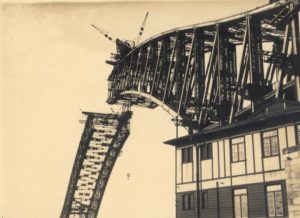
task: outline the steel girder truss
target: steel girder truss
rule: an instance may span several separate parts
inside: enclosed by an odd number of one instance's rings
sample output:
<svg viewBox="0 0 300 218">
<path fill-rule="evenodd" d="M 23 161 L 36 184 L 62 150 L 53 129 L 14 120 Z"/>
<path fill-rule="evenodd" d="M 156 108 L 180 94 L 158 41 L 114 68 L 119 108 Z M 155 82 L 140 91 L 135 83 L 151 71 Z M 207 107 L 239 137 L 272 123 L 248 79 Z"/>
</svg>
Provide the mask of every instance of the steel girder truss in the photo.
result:
<svg viewBox="0 0 300 218">
<path fill-rule="evenodd" d="M 125 99 L 131 99 L 132 103 L 145 105 L 146 100 L 138 95 L 123 95 L 129 91 L 148 94 L 159 100 L 181 116 L 187 125 L 196 129 L 200 129 L 224 123 L 231 123 L 243 118 L 248 114 L 255 111 L 262 104 L 275 97 L 300 101 L 299 66 L 299 0 L 290 0 L 283 3 L 276 2 L 245 13 L 206 24 L 201 24 L 190 27 L 178 29 L 161 34 L 146 41 L 133 50 L 114 67 L 109 77 L 109 86 L 108 103 L 113 104 Z M 238 55 L 238 49 L 242 50 Z"/>
<path fill-rule="evenodd" d="M 62 212 L 60 218 L 96 218 L 105 189 L 108 180 L 116 160 L 129 134 L 129 121 L 133 112 L 128 111 L 120 114 L 104 114 L 85 112 L 84 113 L 87 117 L 84 129 L 79 146 L 73 167 L 65 200 Z"/>
</svg>

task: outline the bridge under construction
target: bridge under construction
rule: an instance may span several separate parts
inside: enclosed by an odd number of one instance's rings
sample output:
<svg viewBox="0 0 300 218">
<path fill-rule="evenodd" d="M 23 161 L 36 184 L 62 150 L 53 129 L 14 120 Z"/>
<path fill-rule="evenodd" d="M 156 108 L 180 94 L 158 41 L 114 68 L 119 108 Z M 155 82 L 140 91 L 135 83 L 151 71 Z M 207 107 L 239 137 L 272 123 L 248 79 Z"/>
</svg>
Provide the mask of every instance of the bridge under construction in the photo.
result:
<svg viewBox="0 0 300 218">
<path fill-rule="evenodd" d="M 117 51 L 107 63 L 113 65 L 113 69 L 108 79 L 109 86 L 107 103 L 138 105 L 150 108 L 160 106 L 173 116 L 176 126 L 181 125 L 189 130 L 187 136 L 170 140 L 165 143 L 176 147 L 176 217 L 297 217 L 300 213 L 299 168 L 300 150 L 300 73 L 299 0 L 279 0 L 243 13 L 209 22 L 173 29 L 152 37 L 139 44 L 116 40 Z M 130 110 L 119 114 L 84 113 L 87 117 L 73 168 L 61 218 L 96 218 L 110 173 L 121 149 L 129 134 Z M 107 33 L 94 26 L 98 30 L 111 40 Z M 140 35 L 144 29 L 147 13 L 142 25 Z"/>
</svg>

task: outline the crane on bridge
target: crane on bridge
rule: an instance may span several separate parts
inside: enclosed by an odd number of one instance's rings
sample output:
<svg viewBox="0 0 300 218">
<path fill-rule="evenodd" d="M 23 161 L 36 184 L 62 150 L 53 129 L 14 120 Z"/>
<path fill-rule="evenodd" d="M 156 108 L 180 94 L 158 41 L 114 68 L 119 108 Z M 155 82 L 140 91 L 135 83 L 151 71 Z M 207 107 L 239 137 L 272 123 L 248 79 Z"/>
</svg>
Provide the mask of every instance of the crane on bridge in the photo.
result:
<svg viewBox="0 0 300 218">
<path fill-rule="evenodd" d="M 111 36 L 110 36 L 109 32 L 103 30 L 96 26 L 97 25 L 91 24 L 92 28 L 93 27 L 106 38 L 110 41 L 116 44 L 116 47 L 117 53 L 111 53 L 111 60 L 107 60 L 106 63 L 114 66 L 123 58 L 133 49 L 139 44 L 141 37 L 143 34 L 148 16 L 149 12 L 147 12 L 144 18 L 138 35 L 135 40 L 136 41 L 128 40 L 121 40 L 118 38 L 116 38 L 116 39 Z"/>
<path fill-rule="evenodd" d="M 133 104 L 149 107 L 161 106 L 175 117 L 178 115 L 182 120 L 182 125 L 192 128 L 197 131 L 207 128 L 213 128 L 241 121 L 254 114 L 275 98 L 300 102 L 300 86 L 299 63 L 300 46 L 299 37 L 299 14 L 300 4 L 299 0 L 288 0 L 286 1 L 275 1 L 244 13 L 233 15 L 224 19 L 177 28 L 162 33 L 152 37 L 142 44 L 136 47 L 114 66 L 108 80 L 108 104 L 115 104 L 121 101 L 130 99 Z"/>
</svg>

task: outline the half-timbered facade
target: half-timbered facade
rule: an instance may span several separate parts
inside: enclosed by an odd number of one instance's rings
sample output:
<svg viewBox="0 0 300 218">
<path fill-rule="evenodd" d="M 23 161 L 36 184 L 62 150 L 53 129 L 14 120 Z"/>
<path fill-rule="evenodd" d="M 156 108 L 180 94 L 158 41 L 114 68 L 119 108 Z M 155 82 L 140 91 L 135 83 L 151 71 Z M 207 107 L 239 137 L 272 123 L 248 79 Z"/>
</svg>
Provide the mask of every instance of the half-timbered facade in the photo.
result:
<svg viewBox="0 0 300 218">
<path fill-rule="evenodd" d="M 295 102 L 285 102 L 281 100 L 275 100 L 246 120 L 214 129 L 203 130 L 202 132 L 171 140 L 166 143 L 176 145 L 176 217 L 283 217 L 289 216 L 289 207 L 288 196 L 291 190 L 287 190 L 287 170 L 285 166 L 290 159 L 290 154 L 286 152 L 289 148 L 295 151 L 299 150 L 300 132 L 300 104 Z"/>
</svg>

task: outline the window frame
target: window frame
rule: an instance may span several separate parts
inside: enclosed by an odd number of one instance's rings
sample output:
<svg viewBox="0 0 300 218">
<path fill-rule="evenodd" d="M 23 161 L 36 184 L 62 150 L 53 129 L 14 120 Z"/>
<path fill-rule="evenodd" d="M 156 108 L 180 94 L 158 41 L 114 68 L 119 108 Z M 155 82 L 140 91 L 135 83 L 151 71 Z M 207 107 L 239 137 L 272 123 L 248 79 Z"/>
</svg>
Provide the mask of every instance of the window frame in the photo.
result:
<svg viewBox="0 0 300 218">
<path fill-rule="evenodd" d="M 213 158 L 212 143 L 210 142 L 208 143 L 203 144 L 200 148 L 200 159 L 201 161 L 206 160 L 214 159 Z M 204 155 L 205 153 L 205 157 Z"/>
<path fill-rule="evenodd" d="M 284 205 L 283 192 L 283 187 L 281 183 L 277 183 L 275 184 L 269 184 L 265 186 L 265 191 L 267 211 L 267 217 L 285 217 Z M 278 209 L 276 207 L 276 193 L 280 193 L 281 203 L 282 215 L 278 215 L 277 213 Z M 270 216 L 269 203 L 269 201 L 268 194 L 271 193 L 273 194 L 273 202 L 274 212 L 275 212 L 274 216 Z M 272 187 L 273 186 L 280 186 L 280 190 L 276 190 L 268 191 L 268 187 Z"/>
<path fill-rule="evenodd" d="M 233 204 L 234 214 L 234 218 L 238 217 L 236 215 L 236 208 L 235 204 L 236 204 L 235 200 L 236 196 L 239 198 L 239 202 L 240 212 L 241 217 L 246 217 L 248 218 L 249 216 L 249 206 L 248 195 L 248 191 L 247 187 L 239 187 L 241 188 L 237 188 L 233 189 Z M 246 196 L 247 213 L 246 216 L 244 216 L 242 208 L 243 208 L 242 205 L 242 196 Z M 239 190 L 245 190 L 245 193 L 237 194 L 234 192 Z"/>
<path fill-rule="evenodd" d="M 201 194 L 201 209 L 208 209 L 209 208 L 208 205 L 208 191 L 202 191 Z M 205 200 L 204 197 L 204 196 L 206 196 Z"/>
<path fill-rule="evenodd" d="M 277 156 L 281 155 L 280 154 L 280 149 L 279 140 L 278 129 L 276 128 L 277 129 L 273 129 L 262 131 L 261 134 L 261 142 L 262 148 L 263 158 L 267 158 Z M 278 153 L 276 154 L 274 154 L 273 149 L 272 142 L 271 138 L 275 138 L 276 137 L 277 143 L 277 149 Z M 266 152 L 264 140 L 266 139 L 270 139 L 268 140 L 270 144 L 269 143 L 270 149 L 270 154 L 268 155 L 266 155 L 265 150 Z M 270 136 L 264 137 L 264 133 L 268 133 L 266 132 L 276 132 L 276 136 L 274 136 Z"/>
<path fill-rule="evenodd" d="M 230 139 L 230 149 L 231 153 L 230 155 L 232 164 L 233 163 L 242 162 L 246 161 L 246 151 L 245 136 L 238 136 L 240 137 L 235 137 Z M 233 160 L 233 146 L 237 146 L 237 160 Z M 240 159 L 240 147 L 241 143 L 243 146 L 243 155 L 244 159 Z M 242 142 L 239 142 L 233 143 L 234 138 L 235 139 L 239 139 L 241 138 L 243 139 Z"/>
<path fill-rule="evenodd" d="M 182 210 L 185 211 L 189 211 L 194 210 L 194 194 L 192 193 L 185 193 L 187 194 L 183 194 L 182 197 Z M 185 204 L 186 202 L 186 197 L 187 199 L 187 205 Z"/>
<path fill-rule="evenodd" d="M 300 145 L 300 123 L 296 123 L 295 126 L 295 137 L 296 139 L 295 138 L 296 145 Z M 298 127 L 299 125 L 299 129 Z"/>
<path fill-rule="evenodd" d="M 181 158 L 182 158 L 181 160 L 182 164 L 191 163 L 193 162 L 193 146 L 189 146 L 189 147 L 182 148 L 181 150 L 182 154 L 181 152 Z"/>
</svg>

